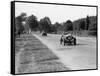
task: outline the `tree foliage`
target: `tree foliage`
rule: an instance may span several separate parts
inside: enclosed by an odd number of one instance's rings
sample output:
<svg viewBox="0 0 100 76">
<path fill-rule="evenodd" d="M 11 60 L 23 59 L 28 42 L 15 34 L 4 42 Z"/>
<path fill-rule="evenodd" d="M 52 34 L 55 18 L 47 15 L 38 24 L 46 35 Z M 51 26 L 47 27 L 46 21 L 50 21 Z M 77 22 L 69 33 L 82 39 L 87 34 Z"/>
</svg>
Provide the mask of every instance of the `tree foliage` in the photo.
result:
<svg viewBox="0 0 100 76">
<path fill-rule="evenodd" d="M 63 30 L 63 28 L 61 24 L 57 22 L 56 23 L 52 25 L 52 32 L 55 32 L 56 33 Z"/>
<path fill-rule="evenodd" d="M 39 27 L 40 31 L 50 32 L 51 30 L 51 22 L 49 18 L 50 17 L 45 17 L 39 21 Z"/>
<path fill-rule="evenodd" d="M 73 29 L 73 24 L 71 20 L 67 20 L 64 24 L 63 27 L 64 25 L 64 31 L 72 31 Z"/>
<path fill-rule="evenodd" d="M 15 31 L 17 35 L 18 32 L 22 33 L 24 31 L 24 27 L 22 23 L 24 20 L 25 22 L 26 13 L 21 13 L 21 15 L 20 15 L 15 18 Z"/>
<path fill-rule="evenodd" d="M 89 21 L 89 16 L 87 16 L 86 21 L 86 30 L 90 29 L 89 28 L 90 20 Z"/>
<path fill-rule="evenodd" d="M 97 31 L 97 23 L 94 23 L 90 28 L 89 30 L 93 31 Z"/>
<path fill-rule="evenodd" d="M 85 25 L 86 27 L 85 21 L 81 21 L 80 24 L 80 28 L 81 30 L 85 30 Z"/>
<path fill-rule="evenodd" d="M 35 30 L 38 26 L 38 22 L 36 16 L 32 15 L 28 17 L 27 18 L 25 22 L 27 27 L 28 28 L 32 30 Z"/>
</svg>

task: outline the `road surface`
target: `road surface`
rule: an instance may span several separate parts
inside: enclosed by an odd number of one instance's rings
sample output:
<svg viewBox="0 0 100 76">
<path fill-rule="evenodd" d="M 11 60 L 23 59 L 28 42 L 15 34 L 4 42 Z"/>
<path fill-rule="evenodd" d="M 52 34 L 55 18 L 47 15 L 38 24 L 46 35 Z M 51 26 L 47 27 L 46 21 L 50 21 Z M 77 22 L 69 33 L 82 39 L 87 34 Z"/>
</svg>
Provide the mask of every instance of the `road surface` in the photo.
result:
<svg viewBox="0 0 100 76">
<path fill-rule="evenodd" d="M 75 46 L 68 45 L 64 46 L 65 45 L 60 45 L 60 40 L 59 42 L 60 38 L 60 35 L 52 34 L 48 34 L 48 36 L 46 37 L 44 37 L 39 34 L 32 33 L 33 35 L 37 37 L 40 41 L 53 51 L 60 59 L 61 62 L 65 65 L 71 69 L 69 70 L 74 70 L 89 69 L 96 69 L 96 50 L 97 52 L 96 47 L 96 38 L 84 37 L 76 37 L 77 39 L 77 45 Z"/>
</svg>

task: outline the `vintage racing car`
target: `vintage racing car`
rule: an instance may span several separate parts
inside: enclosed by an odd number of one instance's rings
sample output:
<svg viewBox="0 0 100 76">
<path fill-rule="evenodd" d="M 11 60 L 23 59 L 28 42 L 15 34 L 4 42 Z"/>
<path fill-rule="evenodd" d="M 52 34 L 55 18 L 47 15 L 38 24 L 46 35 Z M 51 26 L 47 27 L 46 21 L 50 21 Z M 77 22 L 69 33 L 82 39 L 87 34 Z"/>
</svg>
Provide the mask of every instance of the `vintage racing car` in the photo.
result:
<svg viewBox="0 0 100 76">
<path fill-rule="evenodd" d="M 65 34 L 63 34 L 60 39 L 60 44 L 62 44 L 63 42 L 64 46 L 67 44 L 72 44 L 76 45 L 76 38 L 71 34 L 63 35 Z"/>
</svg>

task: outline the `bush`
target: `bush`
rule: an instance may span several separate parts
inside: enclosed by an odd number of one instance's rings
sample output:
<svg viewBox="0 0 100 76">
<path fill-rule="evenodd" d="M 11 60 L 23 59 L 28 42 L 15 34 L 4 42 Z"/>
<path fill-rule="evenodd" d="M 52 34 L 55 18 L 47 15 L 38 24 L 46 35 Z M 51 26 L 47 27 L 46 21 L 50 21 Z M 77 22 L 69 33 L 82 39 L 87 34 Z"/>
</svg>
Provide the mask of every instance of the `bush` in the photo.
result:
<svg viewBox="0 0 100 76">
<path fill-rule="evenodd" d="M 97 31 L 89 31 L 88 34 L 93 36 L 97 36 Z"/>
</svg>

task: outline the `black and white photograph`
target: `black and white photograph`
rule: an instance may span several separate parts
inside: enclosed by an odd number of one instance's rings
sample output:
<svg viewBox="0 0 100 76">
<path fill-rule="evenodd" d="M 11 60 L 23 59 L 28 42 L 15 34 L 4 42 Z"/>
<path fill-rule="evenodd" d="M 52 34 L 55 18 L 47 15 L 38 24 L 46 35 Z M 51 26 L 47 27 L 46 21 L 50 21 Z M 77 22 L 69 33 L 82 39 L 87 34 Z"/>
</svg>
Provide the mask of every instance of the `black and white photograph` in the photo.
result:
<svg viewBox="0 0 100 76">
<path fill-rule="evenodd" d="M 40 2 L 36 2 L 12 1 L 11 8 L 12 19 L 11 20 L 12 24 L 11 25 L 12 42 L 11 47 L 11 68 L 12 74 L 26 74 L 43 73 L 62 72 L 76 71 L 93 70 L 97 70 L 98 68 L 98 44 L 98 38 L 97 40 L 98 33 L 97 28 L 98 30 L 98 22 L 97 24 L 98 15 L 97 10 L 98 12 L 97 6 L 91 5 L 84 5 L 70 4 L 50 3 Z"/>
</svg>

